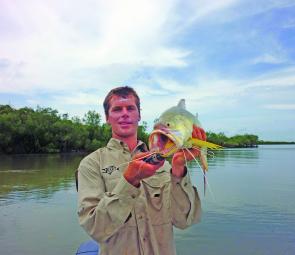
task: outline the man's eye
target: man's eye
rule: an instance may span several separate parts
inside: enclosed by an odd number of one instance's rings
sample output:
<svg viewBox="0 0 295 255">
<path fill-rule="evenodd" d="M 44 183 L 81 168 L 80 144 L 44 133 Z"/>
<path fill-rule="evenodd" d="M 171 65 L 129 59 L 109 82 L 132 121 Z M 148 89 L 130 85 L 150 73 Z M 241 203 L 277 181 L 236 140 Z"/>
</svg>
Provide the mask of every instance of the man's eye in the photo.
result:
<svg viewBox="0 0 295 255">
<path fill-rule="evenodd" d="M 131 106 L 127 107 L 127 110 L 132 111 L 136 109 L 134 106 Z"/>
<path fill-rule="evenodd" d="M 121 110 L 120 108 L 113 108 L 112 111 L 117 112 Z"/>
</svg>

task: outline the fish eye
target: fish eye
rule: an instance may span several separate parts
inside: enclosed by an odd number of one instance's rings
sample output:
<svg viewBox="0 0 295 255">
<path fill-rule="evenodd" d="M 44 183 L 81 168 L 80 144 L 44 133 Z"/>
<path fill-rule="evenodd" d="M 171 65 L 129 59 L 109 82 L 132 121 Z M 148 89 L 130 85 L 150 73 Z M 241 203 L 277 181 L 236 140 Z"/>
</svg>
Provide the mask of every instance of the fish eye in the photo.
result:
<svg viewBox="0 0 295 255">
<path fill-rule="evenodd" d="M 170 123 L 167 123 L 167 126 L 170 127 Z"/>
</svg>

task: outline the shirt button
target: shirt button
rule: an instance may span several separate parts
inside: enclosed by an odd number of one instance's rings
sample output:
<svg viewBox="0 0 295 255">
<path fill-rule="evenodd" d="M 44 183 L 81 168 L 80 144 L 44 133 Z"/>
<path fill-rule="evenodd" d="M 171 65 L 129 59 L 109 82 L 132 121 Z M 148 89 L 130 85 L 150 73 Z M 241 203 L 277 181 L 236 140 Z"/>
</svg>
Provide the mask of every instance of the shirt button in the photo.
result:
<svg viewBox="0 0 295 255">
<path fill-rule="evenodd" d="M 106 192 L 106 195 L 109 197 L 113 197 L 111 196 L 115 195 L 110 192 Z"/>
<path fill-rule="evenodd" d="M 131 196 L 134 200 L 136 197 L 136 195 L 132 194 Z"/>
<path fill-rule="evenodd" d="M 184 183 L 184 186 L 187 186 L 187 183 Z"/>
</svg>

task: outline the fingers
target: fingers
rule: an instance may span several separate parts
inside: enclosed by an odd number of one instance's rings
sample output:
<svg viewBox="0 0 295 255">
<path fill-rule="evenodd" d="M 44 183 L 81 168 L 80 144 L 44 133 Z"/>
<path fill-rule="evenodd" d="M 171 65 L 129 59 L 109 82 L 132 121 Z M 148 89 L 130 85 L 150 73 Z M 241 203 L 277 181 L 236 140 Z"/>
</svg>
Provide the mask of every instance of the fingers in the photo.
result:
<svg viewBox="0 0 295 255">
<path fill-rule="evenodd" d="M 200 154 L 200 150 L 197 148 L 192 148 L 190 149 L 186 149 L 180 152 L 182 157 L 183 157 L 187 160 L 190 160 L 194 158 L 192 157 L 198 157 Z"/>
<path fill-rule="evenodd" d="M 206 141 L 206 137 L 207 139 L 206 134 L 206 133 L 203 128 L 200 128 L 200 132 L 201 134 L 203 139 L 202 140 Z"/>
<path fill-rule="evenodd" d="M 194 159 L 195 158 L 200 156 L 200 150 L 196 148 L 192 148 L 188 150 L 182 150 L 175 153 L 173 157 L 173 162 L 175 162 L 177 164 L 181 164 L 185 163 L 185 159 L 186 161 L 190 161 Z"/>
<path fill-rule="evenodd" d="M 164 160 L 159 162 L 158 164 L 150 164 L 140 159 L 142 159 L 150 155 L 150 151 L 146 153 L 140 153 L 136 155 L 132 161 L 133 162 L 130 162 L 128 166 L 124 172 L 124 176 L 128 182 L 137 187 L 139 186 L 140 180 L 151 176 L 154 175 L 157 170 L 158 169 L 164 164 Z"/>
<path fill-rule="evenodd" d="M 181 151 L 177 152 L 176 152 L 173 157 L 172 160 L 172 164 L 174 164 L 178 166 L 184 165 L 185 161 L 185 157 L 183 152 Z"/>
<path fill-rule="evenodd" d="M 163 160 L 164 161 L 160 161 L 156 164 L 145 163 L 144 166 L 144 168 L 146 168 L 150 170 L 154 171 L 158 170 L 161 166 L 163 166 L 165 161 Z"/>
<path fill-rule="evenodd" d="M 143 161 L 137 161 L 141 163 L 140 164 L 138 170 L 140 178 L 141 179 L 143 179 L 151 176 L 154 175 L 157 170 L 164 164 L 164 161 L 162 161 L 156 164 L 153 164 L 147 163 Z"/>
<path fill-rule="evenodd" d="M 203 128 L 199 127 L 195 125 L 193 125 L 193 128 L 192 137 L 195 138 L 202 140 L 206 140 L 206 133 Z"/>
<path fill-rule="evenodd" d="M 143 157 L 148 156 L 152 153 L 148 151 L 149 152 L 142 152 L 138 153 L 134 156 L 133 157 L 134 161 L 136 159 L 145 158 Z"/>
<path fill-rule="evenodd" d="M 200 154 L 200 150 L 196 148 L 192 148 L 191 150 L 190 148 L 188 152 L 186 149 L 185 154 L 185 156 L 187 161 L 190 161 L 197 157 L 199 157 L 201 153 Z"/>
<path fill-rule="evenodd" d="M 150 156 L 152 154 L 149 152 L 143 152 L 145 153 L 140 153 L 136 154 L 133 158 L 134 161 L 131 163 L 133 164 L 142 172 L 144 172 L 144 175 L 151 175 L 164 164 L 165 160 L 159 161 L 158 163 L 154 163 L 152 164 L 144 161 L 142 160 Z"/>
<path fill-rule="evenodd" d="M 202 135 L 198 127 L 194 125 L 193 128 L 192 137 L 195 138 L 201 139 L 202 137 Z"/>
</svg>

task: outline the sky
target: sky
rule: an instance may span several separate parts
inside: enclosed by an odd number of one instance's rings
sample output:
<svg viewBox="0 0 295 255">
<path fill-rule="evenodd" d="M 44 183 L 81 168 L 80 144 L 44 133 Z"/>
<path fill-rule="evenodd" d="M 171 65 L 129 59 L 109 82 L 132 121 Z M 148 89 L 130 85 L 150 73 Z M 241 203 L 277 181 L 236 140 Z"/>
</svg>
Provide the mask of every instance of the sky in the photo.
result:
<svg viewBox="0 0 295 255">
<path fill-rule="evenodd" d="M 180 99 L 185 98 L 187 109 L 193 113 L 197 113 L 205 131 L 223 132 L 228 136 L 248 133 L 258 135 L 261 140 L 284 141 L 295 141 L 295 0 L 185 0 L 126 0 L 122 1 L 88 0 L 83 1 L 65 0 L 42 1 L 38 0 L 0 0 L 0 104 L 9 104 L 15 108 L 26 107 L 49 107 L 58 110 L 60 114 L 68 113 L 72 117 L 77 116 L 82 117 L 89 110 L 94 110 L 100 113 L 105 121 L 102 104 L 106 95 L 112 88 L 125 85 L 133 87 L 141 97 L 141 110 L 142 120 L 147 122 L 149 132 L 152 128 L 154 120 L 165 110 L 177 104 Z"/>
</svg>

